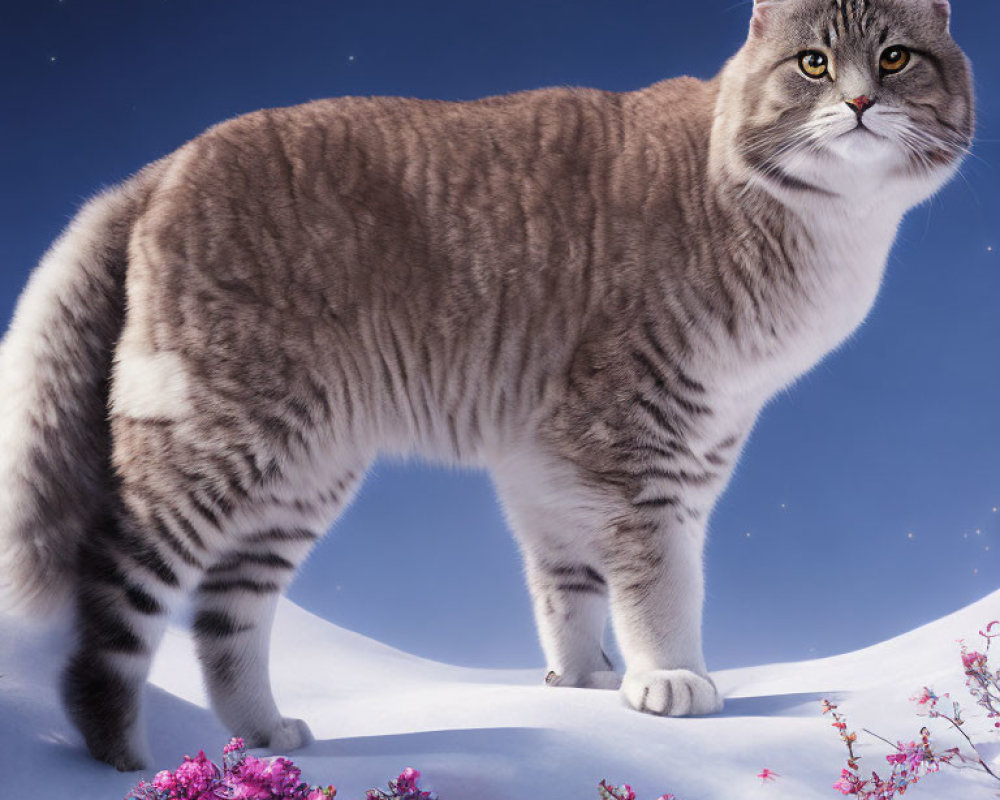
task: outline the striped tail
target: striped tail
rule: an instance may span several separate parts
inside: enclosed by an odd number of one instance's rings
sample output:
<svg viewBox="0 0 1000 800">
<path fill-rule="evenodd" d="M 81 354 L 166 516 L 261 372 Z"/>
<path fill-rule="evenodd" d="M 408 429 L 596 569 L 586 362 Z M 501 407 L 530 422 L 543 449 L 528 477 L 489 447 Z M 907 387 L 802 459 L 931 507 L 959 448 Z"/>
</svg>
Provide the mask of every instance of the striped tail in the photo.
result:
<svg viewBox="0 0 1000 800">
<path fill-rule="evenodd" d="M 128 240 L 150 173 L 146 172 L 88 202 L 42 259 L 18 302 L 11 326 L 0 345 L 0 611 L 45 615 L 62 609 L 73 592 L 78 544 L 109 508 L 110 450 L 107 398 L 113 351 L 123 323 Z"/>
</svg>

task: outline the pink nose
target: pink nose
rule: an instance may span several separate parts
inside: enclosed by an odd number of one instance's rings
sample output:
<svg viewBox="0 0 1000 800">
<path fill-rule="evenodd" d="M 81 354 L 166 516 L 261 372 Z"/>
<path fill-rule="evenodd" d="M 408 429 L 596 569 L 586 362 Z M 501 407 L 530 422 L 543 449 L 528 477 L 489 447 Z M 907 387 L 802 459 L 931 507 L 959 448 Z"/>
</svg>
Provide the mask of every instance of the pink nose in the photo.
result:
<svg viewBox="0 0 1000 800">
<path fill-rule="evenodd" d="M 862 95 L 846 102 L 847 104 L 853 108 L 857 114 L 861 114 L 873 105 L 874 105 L 875 101 L 866 95 Z"/>
</svg>

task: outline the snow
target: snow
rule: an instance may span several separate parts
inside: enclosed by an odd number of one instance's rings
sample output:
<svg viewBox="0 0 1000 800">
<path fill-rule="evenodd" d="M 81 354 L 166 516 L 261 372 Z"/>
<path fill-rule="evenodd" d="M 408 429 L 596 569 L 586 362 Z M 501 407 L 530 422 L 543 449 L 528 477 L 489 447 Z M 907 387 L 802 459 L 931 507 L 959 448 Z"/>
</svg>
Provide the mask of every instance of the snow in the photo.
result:
<svg viewBox="0 0 1000 800">
<path fill-rule="evenodd" d="M 460 668 L 418 658 L 335 626 L 283 600 L 274 634 L 272 676 L 283 713 L 307 719 L 318 741 L 291 755 L 311 783 L 334 783 L 345 800 L 356 800 L 409 765 L 423 771 L 422 786 L 436 790 L 443 800 L 596 800 L 599 780 L 632 784 L 641 800 L 653 800 L 669 790 L 681 800 L 808 800 L 841 796 L 833 788 L 846 753 L 829 719 L 820 715 L 820 700 L 830 697 L 859 732 L 862 767 L 884 771 L 887 746 L 860 732 L 865 727 L 892 739 L 916 739 L 922 723 L 908 699 L 926 684 L 960 699 L 970 719 L 983 720 L 965 693 L 955 639 L 977 640 L 977 630 L 1000 615 L 1000 591 L 966 608 L 897 638 L 860 651 L 821 660 L 729 670 L 714 675 L 728 702 L 722 714 L 710 718 L 665 719 L 642 715 L 624 707 L 617 693 L 541 686 L 542 671 L 506 671 Z M 7 759 L 0 777 L 0 800 L 31 797 L 118 800 L 138 781 L 139 774 L 123 775 L 90 760 L 60 709 L 54 687 L 67 641 L 66 630 L 39 631 L 15 620 L 0 618 L 0 749 Z M 183 755 L 203 750 L 216 761 L 229 735 L 207 708 L 189 634 L 172 627 L 153 667 L 146 708 L 156 769 L 176 767 Z M 949 770 L 927 778 L 906 794 L 908 799 L 995 798 L 1000 785 L 971 771 Z M 1000 765 L 1000 736 L 983 722 L 969 729 L 993 763 Z M 781 776 L 766 785 L 756 776 L 765 766 Z M 936 739 L 943 747 L 959 744 L 953 735 Z M 845 609 L 845 625 L 864 608 Z"/>
</svg>

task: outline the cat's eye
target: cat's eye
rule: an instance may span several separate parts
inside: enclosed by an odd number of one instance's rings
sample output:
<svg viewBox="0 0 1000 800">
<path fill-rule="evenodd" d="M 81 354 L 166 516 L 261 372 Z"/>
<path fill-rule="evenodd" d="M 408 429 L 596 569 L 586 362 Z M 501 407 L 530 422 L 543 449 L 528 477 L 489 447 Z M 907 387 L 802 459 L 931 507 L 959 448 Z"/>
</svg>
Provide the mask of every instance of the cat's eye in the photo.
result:
<svg viewBox="0 0 1000 800">
<path fill-rule="evenodd" d="M 829 68 L 829 62 L 828 58 L 824 53 L 817 51 L 805 51 L 799 55 L 799 65 L 801 70 L 806 76 L 816 79 L 822 78 L 828 74 Z"/>
<path fill-rule="evenodd" d="M 883 75 L 897 73 L 903 70 L 909 63 L 911 59 L 911 53 L 906 47 L 900 46 L 892 46 L 883 51 L 880 60 L 880 70 Z"/>
</svg>

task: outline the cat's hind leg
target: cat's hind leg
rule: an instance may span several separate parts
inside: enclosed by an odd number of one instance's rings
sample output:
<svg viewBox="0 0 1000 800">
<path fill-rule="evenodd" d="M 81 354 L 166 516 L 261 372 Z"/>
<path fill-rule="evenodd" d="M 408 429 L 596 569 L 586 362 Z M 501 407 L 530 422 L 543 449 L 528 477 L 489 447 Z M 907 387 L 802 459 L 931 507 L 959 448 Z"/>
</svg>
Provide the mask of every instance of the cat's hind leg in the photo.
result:
<svg viewBox="0 0 1000 800">
<path fill-rule="evenodd" d="M 249 747 L 267 747 L 284 753 L 313 741 L 305 721 L 285 718 L 280 714 L 271 689 L 268 665 L 270 633 L 277 602 L 307 548 L 319 535 L 307 529 L 283 529 L 261 532 L 246 539 L 246 547 L 228 554 L 208 571 L 197 589 L 193 628 L 199 658 L 213 709 L 234 735 L 242 736 Z"/>
<path fill-rule="evenodd" d="M 295 569 L 319 534 L 315 530 L 288 527 L 261 531 L 244 538 L 244 546 L 226 555 L 207 572 L 196 593 L 196 608 L 193 627 L 198 654 L 213 710 L 234 735 L 242 736 L 249 747 L 267 747 L 280 752 L 289 752 L 310 743 L 312 736 L 305 721 L 282 717 L 273 696 L 268 669 L 271 627 L 278 599 L 292 578 Z"/>
<path fill-rule="evenodd" d="M 153 656 L 165 630 L 169 614 L 199 577 L 206 553 L 192 538 L 199 536 L 182 511 L 161 504 L 144 525 L 127 514 L 108 514 L 82 545 L 78 560 L 75 651 L 62 672 L 62 700 L 68 715 L 80 730 L 93 757 L 126 772 L 149 766 L 150 756 L 141 714 L 143 690 Z"/>
<path fill-rule="evenodd" d="M 269 674 L 269 654 L 272 623 L 278 600 L 315 543 L 347 503 L 363 470 L 345 472 L 331 489 L 300 493 L 298 497 L 276 489 L 261 502 L 270 504 L 254 512 L 255 525 L 245 525 L 247 533 L 234 535 L 233 547 L 208 569 L 197 590 L 194 623 L 196 645 L 213 709 L 230 730 L 252 747 L 265 747 L 277 752 L 288 752 L 309 744 L 313 737 L 305 721 L 283 717 L 273 696 Z"/>
<path fill-rule="evenodd" d="M 277 449 L 264 450 L 265 442 L 207 436 L 199 425 L 159 418 L 148 419 L 116 415 L 112 421 L 118 487 L 115 510 L 82 541 L 78 561 L 76 623 L 76 648 L 63 673 L 62 694 L 67 713 L 82 733 L 92 756 L 121 770 L 135 770 L 149 764 L 149 752 L 141 714 L 143 690 L 152 660 L 171 612 L 200 585 L 205 589 L 195 632 L 204 638 L 237 624 L 225 615 L 227 570 L 207 572 L 210 568 L 224 566 L 226 555 L 252 545 L 237 538 L 248 520 L 274 504 L 265 495 L 282 471 Z M 241 568 L 246 574 L 236 578 L 240 591 L 273 582 L 279 591 L 292 576 L 274 552 L 273 563 L 256 565 L 288 576 L 262 579 L 247 564 Z M 329 519 L 297 500 L 285 514 L 301 522 L 288 530 L 301 530 L 308 519 L 313 539 Z M 266 601 L 253 619 L 270 619 Z M 260 560 L 268 561 L 270 551 L 259 551 Z M 265 653 L 267 625 L 261 627 Z M 292 561 L 293 553 L 279 557 Z M 252 667 L 254 658 L 244 655 Z"/>
</svg>

